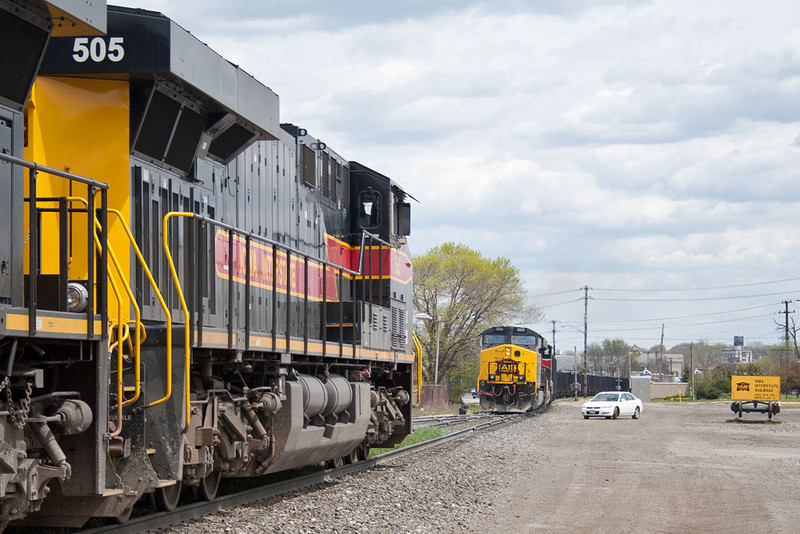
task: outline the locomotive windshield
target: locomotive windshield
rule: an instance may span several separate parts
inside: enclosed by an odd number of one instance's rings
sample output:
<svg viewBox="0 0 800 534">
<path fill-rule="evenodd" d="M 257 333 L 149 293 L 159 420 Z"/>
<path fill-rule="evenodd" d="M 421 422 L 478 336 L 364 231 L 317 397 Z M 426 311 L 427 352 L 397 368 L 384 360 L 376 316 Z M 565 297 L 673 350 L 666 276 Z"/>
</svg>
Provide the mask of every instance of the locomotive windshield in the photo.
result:
<svg viewBox="0 0 800 534">
<path fill-rule="evenodd" d="M 482 348 L 488 348 L 504 344 L 510 344 L 523 347 L 534 350 L 537 350 L 539 345 L 539 337 L 536 335 L 517 335 L 495 333 L 491 334 L 485 334 L 482 338 Z"/>
<path fill-rule="evenodd" d="M 504 344 L 509 342 L 508 336 L 504 334 L 489 334 L 483 336 L 482 343 L 482 348 L 487 348 Z"/>
<path fill-rule="evenodd" d="M 527 348 L 535 349 L 538 348 L 538 336 L 534 335 L 513 335 L 511 341 L 511 343 L 515 345 L 523 346 Z"/>
</svg>

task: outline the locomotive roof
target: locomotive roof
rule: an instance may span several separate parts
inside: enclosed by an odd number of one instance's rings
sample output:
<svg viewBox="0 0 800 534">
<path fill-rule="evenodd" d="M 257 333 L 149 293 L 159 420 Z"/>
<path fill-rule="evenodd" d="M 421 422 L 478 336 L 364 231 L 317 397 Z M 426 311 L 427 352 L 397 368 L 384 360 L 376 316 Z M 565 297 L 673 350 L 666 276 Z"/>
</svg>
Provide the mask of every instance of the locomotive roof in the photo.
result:
<svg viewBox="0 0 800 534">
<path fill-rule="evenodd" d="M 351 173 L 363 173 L 369 175 L 372 179 L 376 179 L 382 181 L 390 187 L 393 191 L 398 192 L 404 196 L 407 196 L 415 200 L 418 200 L 407 193 L 402 186 L 392 179 L 356 161 L 350 161 L 349 164 Z"/>
<path fill-rule="evenodd" d="M 261 131 L 262 138 L 278 138 L 281 134 L 279 123 L 279 99 L 275 93 L 242 69 L 227 60 L 169 18 L 159 12 L 108 5 L 107 32 L 105 37 L 88 39 L 85 53 L 80 53 L 79 45 L 74 37 L 51 38 L 40 69 L 40 75 L 65 75 L 128 79 L 159 80 L 171 84 L 179 92 L 183 90 L 203 96 L 209 112 L 223 111 L 234 113 Z M 124 53 L 112 52 L 112 42 L 122 47 Z M 93 39 L 104 39 L 103 43 L 94 44 Z"/>
<path fill-rule="evenodd" d="M 531 329 L 526 327 L 516 326 L 494 326 L 487 329 L 481 333 L 481 335 L 500 334 L 529 335 L 535 335 L 538 337 L 543 339 L 541 335 Z"/>
</svg>

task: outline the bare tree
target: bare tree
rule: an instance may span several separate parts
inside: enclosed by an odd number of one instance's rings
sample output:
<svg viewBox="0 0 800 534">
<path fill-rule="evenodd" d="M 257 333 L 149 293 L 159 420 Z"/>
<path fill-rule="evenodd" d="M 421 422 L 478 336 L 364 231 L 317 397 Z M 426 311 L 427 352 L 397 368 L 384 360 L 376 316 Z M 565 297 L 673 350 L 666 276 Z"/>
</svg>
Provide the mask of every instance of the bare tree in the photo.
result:
<svg viewBox="0 0 800 534">
<path fill-rule="evenodd" d="M 788 330 L 787 327 L 787 323 L 781 323 L 775 319 L 776 329 L 781 335 L 785 342 L 791 346 L 794 358 L 796 359 L 800 357 L 800 352 L 798 349 L 798 330 L 799 328 L 793 316 L 788 321 Z"/>
</svg>

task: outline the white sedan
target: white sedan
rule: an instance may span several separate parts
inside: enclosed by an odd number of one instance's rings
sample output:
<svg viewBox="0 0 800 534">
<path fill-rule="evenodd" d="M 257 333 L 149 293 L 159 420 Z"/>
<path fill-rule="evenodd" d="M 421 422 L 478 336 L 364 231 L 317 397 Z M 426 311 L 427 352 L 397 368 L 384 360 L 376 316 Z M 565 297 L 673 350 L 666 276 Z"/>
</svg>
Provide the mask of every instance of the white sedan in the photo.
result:
<svg viewBox="0 0 800 534">
<path fill-rule="evenodd" d="M 610 391 L 597 393 L 591 400 L 583 404 L 582 413 L 585 420 L 591 417 L 604 417 L 607 419 L 615 419 L 621 415 L 626 416 L 630 416 L 634 419 L 638 419 L 642 413 L 643 407 L 642 401 L 630 393 L 626 392 Z"/>
</svg>

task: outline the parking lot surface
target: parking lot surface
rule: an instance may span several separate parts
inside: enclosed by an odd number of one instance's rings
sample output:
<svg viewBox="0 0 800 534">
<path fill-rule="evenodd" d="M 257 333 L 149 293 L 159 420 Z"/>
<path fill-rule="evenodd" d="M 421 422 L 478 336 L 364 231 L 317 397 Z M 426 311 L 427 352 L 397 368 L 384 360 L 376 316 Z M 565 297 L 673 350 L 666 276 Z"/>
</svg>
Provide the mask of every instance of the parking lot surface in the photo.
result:
<svg viewBox="0 0 800 534">
<path fill-rule="evenodd" d="M 545 425 L 518 460 L 519 471 L 513 483 L 503 488 L 476 531 L 511 532 L 595 532 L 599 533 L 710 532 L 797 532 L 800 521 L 800 507 L 797 499 L 800 483 L 800 408 L 785 409 L 768 424 L 766 415 L 750 414 L 738 422 L 728 403 L 645 403 L 641 419 L 582 419 L 579 403 L 560 401 L 533 426 Z M 524 433 L 526 422 L 515 427 Z"/>
</svg>

